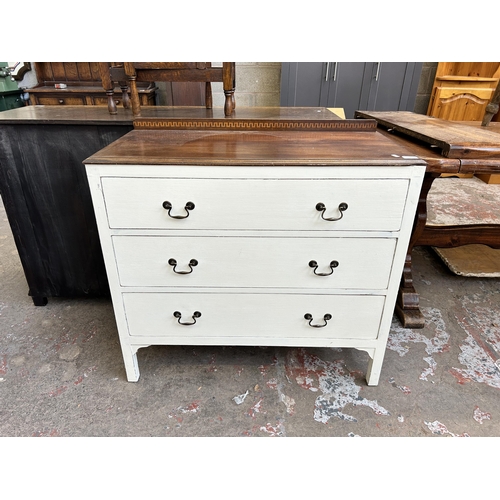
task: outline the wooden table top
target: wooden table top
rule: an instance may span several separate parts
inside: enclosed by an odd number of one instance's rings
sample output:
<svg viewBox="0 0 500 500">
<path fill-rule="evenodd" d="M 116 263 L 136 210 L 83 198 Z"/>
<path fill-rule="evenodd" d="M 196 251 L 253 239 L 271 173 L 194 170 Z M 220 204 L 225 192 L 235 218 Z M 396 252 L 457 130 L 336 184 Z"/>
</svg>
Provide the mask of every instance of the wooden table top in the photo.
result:
<svg viewBox="0 0 500 500">
<path fill-rule="evenodd" d="M 369 117 L 376 120 L 379 125 L 378 131 L 412 152 L 427 162 L 427 172 L 444 173 L 500 173 L 500 151 L 497 155 L 472 157 L 472 151 L 460 157 L 451 158 L 444 155 L 440 146 L 431 142 L 415 133 L 409 132 L 407 127 L 391 126 L 392 122 L 396 121 L 395 117 L 402 115 L 405 122 L 413 120 L 417 123 L 425 123 L 429 118 L 434 125 L 438 121 L 441 131 L 449 127 L 456 134 L 461 131 L 465 131 L 465 137 L 472 137 L 477 131 L 483 138 L 487 136 L 494 146 L 500 147 L 500 122 L 492 122 L 486 127 L 482 127 L 480 122 L 454 122 L 435 119 L 409 112 L 357 112 L 359 118 Z"/>
<path fill-rule="evenodd" d="M 210 130 L 134 130 L 85 160 L 86 164 L 128 164 L 227 165 L 272 166 L 295 165 L 354 165 L 377 166 L 426 164 L 407 149 L 376 131 L 370 133 L 343 131 L 274 131 L 258 130 L 254 131 Z"/>
<path fill-rule="evenodd" d="M 409 137 L 439 148 L 444 157 L 461 159 L 500 158 L 500 139 L 497 132 L 493 131 L 491 127 L 472 126 L 468 123 L 445 120 L 411 112 L 401 111 L 376 112 L 369 111 L 355 111 L 356 118 L 375 119 L 380 126 L 397 131 Z"/>
<path fill-rule="evenodd" d="M 414 140 L 393 130 L 389 131 L 380 127 L 379 133 L 401 146 L 406 148 L 414 154 L 426 162 L 427 166 L 426 170 L 429 172 L 440 173 L 460 173 L 461 165 L 461 159 L 453 159 L 442 156 L 439 149 L 430 145 L 429 144 Z"/>
</svg>

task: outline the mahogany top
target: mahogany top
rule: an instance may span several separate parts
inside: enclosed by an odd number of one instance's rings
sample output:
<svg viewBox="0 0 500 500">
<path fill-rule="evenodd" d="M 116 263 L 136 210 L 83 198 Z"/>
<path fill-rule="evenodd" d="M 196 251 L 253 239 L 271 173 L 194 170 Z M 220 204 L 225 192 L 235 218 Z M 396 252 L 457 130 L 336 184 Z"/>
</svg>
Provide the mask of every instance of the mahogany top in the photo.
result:
<svg viewBox="0 0 500 500">
<path fill-rule="evenodd" d="M 220 165 L 278 166 L 289 165 L 364 165 L 369 166 L 426 164 L 408 150 L 377 132 L 372 133 L 319 131 L 248 131 L 184 130 L 133 130 L 108 146 L 85 160 L 85 164 L 135 164 Z"/>
</svg>

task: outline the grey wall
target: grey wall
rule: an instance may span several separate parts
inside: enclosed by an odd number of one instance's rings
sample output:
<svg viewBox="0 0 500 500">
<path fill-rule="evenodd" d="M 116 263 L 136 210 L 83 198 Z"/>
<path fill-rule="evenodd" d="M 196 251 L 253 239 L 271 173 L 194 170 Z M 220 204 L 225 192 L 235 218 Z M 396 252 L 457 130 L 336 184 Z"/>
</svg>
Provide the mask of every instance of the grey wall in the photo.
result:
<svg viewBox="0 0 500 500">
<path fill-rule="evenodd" d="M 438 62 L 424 62 L 420 79 L 415 105 L 414 112 L 421 114 L 426 114 L 428 106 L 430 99 L 432 87 L 434 80 L 437 68 Z"/>
<path fill-rule="evenodd" d="M 237 62 L 235 70 L 236 72 L 236 83 L 235 98 L 237 107 L 272 106 L 280 106 L 280 101 L 281 67 L 281 62 L 270 62 L 266 63 L 258 62 Z M 216 83 L 212 84 L 213 101 L 213 106 L 224 106 L 224 96 L 222 83 Z M 222 63 L 213 63 L 214 67 Z"/>
</svg>

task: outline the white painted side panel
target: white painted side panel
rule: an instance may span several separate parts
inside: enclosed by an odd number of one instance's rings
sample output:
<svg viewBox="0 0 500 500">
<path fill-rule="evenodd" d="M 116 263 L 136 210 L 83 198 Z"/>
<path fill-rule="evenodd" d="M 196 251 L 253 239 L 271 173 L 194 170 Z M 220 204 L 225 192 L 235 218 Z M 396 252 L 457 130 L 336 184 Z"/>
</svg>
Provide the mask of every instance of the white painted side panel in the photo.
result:
<svg viewBox="0 0 500 500">
<path fill-rule="evenodd" d="M 366 373 L 369 386 L 378 383 L 402 270 L 425 167 L 239 167 L 86 165 L 128 380 L 138 381 L 137 349 L 155 344 L 324 346 L 353 347 L 366 350 L 371 359 Z M 168 258 L 176 258 L 181 270 L 192 257 L 199 262 L 190 275 L 176 275 L 168 264 Z M 315 207 L 320 201 L 327 206 L 325 217 L 339 216 L 338 206 L 342 201 L 349 205 L 340 221 L 323 221 Z M 167 200 L 173 204 L 173 215 L 186 215 L 184 207 L 187 201 L 195 202 L 195 207 L 186 219 L 171 219 L 161 204 Z M 316 260 L 319 265 L 317 272 L 328 272 L 331 259 L 340 262 L 331 276 L 314 276 L 309 260 Z M 181 312 L 181 322 L 192 322 L 194 310 L 202 313 L 194 325 L 180 325 L 173 311 Z M 313 316 L 312 324 L 325 326 L 313 329 L 303 317 L 307 312 Z M 324 314 L 333 315 L 325 324 Z"/>
<path fill-rule="evenodd" d="M 359 179 L 189 179 L 114 178 L 104 177 L 102 183 L 109 226 L 113 228 L 169 229 L 268 230 L 309 230 L 320 231 L 343 230 L 399 231 L 409 183 L 408 179 L 371 180 Z M 341 214 L 338 208 L 341 203 L 347 203 L 348 207 L 340 221 L 324 221 L 315 206 L 319 203 L 326 205 L 325 218 L 338 218 Z M 171 215 L 189 217 L 182 219 L 173 219 L 163 207 L 164 200 L 172 204 Z M 187 202 L 194 202 L 195 208 L 188 212 L 184 209 Z"/>
<path fill-rule="evenodd" d="M 158 336 L 163 337 L 184 335 L 188 345 L 191 336 L 216 337 L 237 337 L 241 339 L 254 339 L 257 346 L 261 337 L 271 337 L 276 339 L 276 345 L 280 345 L 279 338 L 296 337 L 371 339 L 377 338 L 385 297 L 381 296 L 306 295 L 296 294 L 235 294 L 227 293 L 215 294 L 193 293 L 124 293 L 123 296 L 130 336 Z M 192 326 L 180 325 L 173 314 L 176 310 L 182 314 L 181 322 L 193 323 L 192 315 L 196 310 L 202 314 Z M 312 324 L 325 325 L 324 314 L 332 314 L 332 319 L 323 327 L 312 327 L 304 317 L 307 312 L 313 316 Z"/>
<path fill-rule="evenodd" d="M 294 238 L 274 237 L 266 238 L 244 237 L 201 237 L 191 236 L 181 237 L 159 236 L 112 236 L 121 286 L 221 287 L 252 287 L 344 289 L 387 289 L 396 242 L 396 238 Z M 198 263 L 189 274 L 177 274 L 168 262 L 173 257 L 177 262 L 175 269 L 179 272 L 190 272 L 190 259 L 195 259 Z M 317 262 L 316 273 L 333 273 L 328 276 L 318 276 L 308 264 L 313 260 Z M 337 267 L 330 268 L 331 261 L 339 262 Z"/>
</svg>

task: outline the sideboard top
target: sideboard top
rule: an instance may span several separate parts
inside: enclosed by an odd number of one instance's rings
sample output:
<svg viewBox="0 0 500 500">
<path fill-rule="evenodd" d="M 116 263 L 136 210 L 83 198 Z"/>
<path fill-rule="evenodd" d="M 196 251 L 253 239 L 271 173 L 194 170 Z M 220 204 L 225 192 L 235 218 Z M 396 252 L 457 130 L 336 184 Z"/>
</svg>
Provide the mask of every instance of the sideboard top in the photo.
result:
<svg viewBox="0 0 500 500">
<path fill-rule="evenodd" d="M 137 129 L 189 128 L 224 128 L 233 129 L 244 122 L 251 128 L 264 124 L 279 124 L 290 129 L 300 121 L 304 129 L 345 128 L 376 131 L 376 122 L 368 119 L 365 124 L 358 120 L 344 120 L 327 108 L 303 107 L 244 107 L 236 109 L 232 116 L 226 118 L 223 108 L 208 109 L 203 106 L 141 106 L 141 117 L 134 118 L 131 109 L 117 107 L 117 114 L 111 115 L 106 106 L 33 105 L 4 111 L 0 113 L 0 124 L 97 124 L 110 123 L 132 125 Z"/>
<path fill-rule="evenodd" d="M 132 126 L 133 120 L 131 111 L 119 107 L 116 115 L 111 115 L 106 106 L 87 106 L 81 105 L 77 106 L 47 105 L 31 105 L 0 112 L 0 126 L 5 125 L 71 125 L 78 125 L 82 124 L 91 125 L 107 124 L 126 125 Z"/>
<path fill-rule="evenodd" d="M 108 146 L 85 160 L 85 164 L 118 164 L 153 165 L 157 164 L 186 165 L 250 165 L 255 166 L 314 165 L 425 165 L 425 162 L 400 145 L 379 133 L 319 131 L 268 131 L 264 130 L 250 131 L 214 130 L 133 130 Z"/>
</svg>

